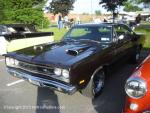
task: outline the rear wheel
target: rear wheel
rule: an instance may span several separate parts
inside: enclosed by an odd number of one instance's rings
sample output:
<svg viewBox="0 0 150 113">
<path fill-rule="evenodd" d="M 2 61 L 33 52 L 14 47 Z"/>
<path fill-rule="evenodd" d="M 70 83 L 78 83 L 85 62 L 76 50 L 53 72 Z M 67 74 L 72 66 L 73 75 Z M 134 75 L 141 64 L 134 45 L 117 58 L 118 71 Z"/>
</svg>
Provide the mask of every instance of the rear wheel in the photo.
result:
<svg viewBox="0 0 150 113">
<path fill-rule="evenodd" d="M 137 47 L 135 51 L 133 56 L 132 57 L 131 61 L 133 62 L 131 63 L 138 63 L 140 59 L 141 52 L 141 48 L 139 47 Z"/>
</svg>

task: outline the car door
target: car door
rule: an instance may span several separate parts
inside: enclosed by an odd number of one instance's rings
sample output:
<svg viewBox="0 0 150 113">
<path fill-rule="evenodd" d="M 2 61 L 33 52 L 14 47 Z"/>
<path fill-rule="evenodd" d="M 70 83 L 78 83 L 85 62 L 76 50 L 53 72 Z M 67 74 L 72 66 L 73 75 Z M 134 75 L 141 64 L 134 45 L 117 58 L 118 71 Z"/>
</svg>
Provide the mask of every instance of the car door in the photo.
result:
<svg viewBox="0 0 150 113">
<path fill-rule="evenodd" d="M 117 37 L 117 41 L 115 49 L 116 49 L 115 52 L 116 50 L 116 55 L 117 59 L 120 59 L 124 58 L 125 59 L 129 57 L 131 55 L 128 55 L 129 52 L 132 46 L 131 35 L 132 32 L 131 31 L 127 26 L 120 24 L 119 25 L 115 25 L 114 28 L 114 32 L 115 32 Z"/>
</svg>

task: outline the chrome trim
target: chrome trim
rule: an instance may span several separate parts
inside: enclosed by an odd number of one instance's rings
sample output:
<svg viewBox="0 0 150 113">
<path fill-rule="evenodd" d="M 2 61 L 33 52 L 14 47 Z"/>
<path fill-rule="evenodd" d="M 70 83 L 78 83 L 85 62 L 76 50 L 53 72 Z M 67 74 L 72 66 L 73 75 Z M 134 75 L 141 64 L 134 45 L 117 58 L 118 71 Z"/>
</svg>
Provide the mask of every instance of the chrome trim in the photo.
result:
<svg viewBox="0 0 150 113">
<path fill-rule="evenodd" d="M 25 71 L 32 72 L 30 73 L 38 74 L 46 76 L 51 77 L 55 79 L 64 81 L 65 82 L 69 82 L 69 79 L 64 78 L 61 74 L 60 76 L 53 74 L 55 73 L 48 73 L 50 74 L 43 73 L 36 71 L 26 69 L 19 66 L 14 67 L 20 69 L 21 69 Z M 40 66 L 39 65 L 39 67 L 40 67 Z M 48 70 L 48 67 L 47 68 Z"/>
<path fill-rule="evenodd" d="M 56 81 L 51 80 L 38 77 L 32 76 L 32 74 L 28 74 L 16 69 L 10 68 L 7 67 L 7 69 L 8 73 L 9 73 L 14 76 L 25 80 L 31 83 L 32 84 L 42 87 L 48 87 L 52 89 L 54 89 L 61 92 L 66 93 L 70 95 L 74 94 L 77 90 L 75 86 L 69 85 L 64 84 Z"/>
<path fill-rule="evenodd" d="M 46 76 L 51 77 L 55 79 L 61 80 L 68 83 L 70 82 L 69 79 L 67 79 L 62 76 L 58 76 L 53 73 L 55 72 L 46 73 L 45 74 L 43 70 L 43 73 L 41 70 L 41 72 L 37 70 L 33 70 L 25 68 L 24 68 L 21 66 L 19 65 L 22 63 L 29 66 L 33 66 L 37 68 L 44 68 L 49 70 L 54 71 L 55 67 L 46 66 L 45 64 L 45 66 L 41 65 L 40 65 L 29 63 L 15 59 L 13 57 L 13 59 L 18 61 L 20 63 L 17 65 L 10 65 L 12 66 L 8 65 L 6 66 L 19 69 L 36 74 L 38 74 Z M 8 57 L 6 58 L 10 58 L 12 57 Z"/>
<path fill-rule="evenodd" d="M 37 67 L 41 67 L 41 68 L 54 69 L 51 67 L 50 66 L 42 66 L 42 65 L 38 65 L 38 64 L 27 63 L 28 62 L 20 61 L 20 60 L 18 60 L 19 62 L 24 63 L 24 64 L 31 65 L 31 66 L 37 66 Z M 17 60 L 17 59 L 16 59 Z"/>
</svg>

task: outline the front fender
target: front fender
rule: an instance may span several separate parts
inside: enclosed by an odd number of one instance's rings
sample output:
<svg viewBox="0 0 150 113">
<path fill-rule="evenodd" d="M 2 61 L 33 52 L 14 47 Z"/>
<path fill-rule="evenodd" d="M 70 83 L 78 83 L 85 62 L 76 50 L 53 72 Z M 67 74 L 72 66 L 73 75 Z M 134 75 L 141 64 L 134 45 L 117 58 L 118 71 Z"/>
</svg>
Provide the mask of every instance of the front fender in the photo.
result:
<svg viewBox="0 0 150 113">
<path fill-rule="evenodd" d="M 96 69 L 92 75 L 90 80 L 86 87 L 80 91 L 81 94 L 85 96 L 90 98 L 94 98 L 93 91 L 92 92 L 93 86 L 93 79 L 95 74 L 102 69 L 104 68 L 101 66 L 100 67 Z"/>
</svg>

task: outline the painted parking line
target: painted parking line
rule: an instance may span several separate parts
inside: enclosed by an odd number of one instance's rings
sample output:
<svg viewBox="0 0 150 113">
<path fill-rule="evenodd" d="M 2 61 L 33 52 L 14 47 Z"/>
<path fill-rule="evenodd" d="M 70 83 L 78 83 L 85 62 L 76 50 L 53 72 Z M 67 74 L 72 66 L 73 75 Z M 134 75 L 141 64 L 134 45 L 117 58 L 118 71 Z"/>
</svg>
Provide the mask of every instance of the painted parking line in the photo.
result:
<svg viewBox="0 0 150 113">
<path fill-rule="evenodd" d="M 0 62 L 5 61 L 5 59 L 0 59 Z"/>
<path fill-rule="evenodd" d="M 10 86 L 12 86 L 19 83 L 24 82 L 24 80 L 22 79 L 8 84 L 7 83 L 8 88 Z"/>
</svg>

